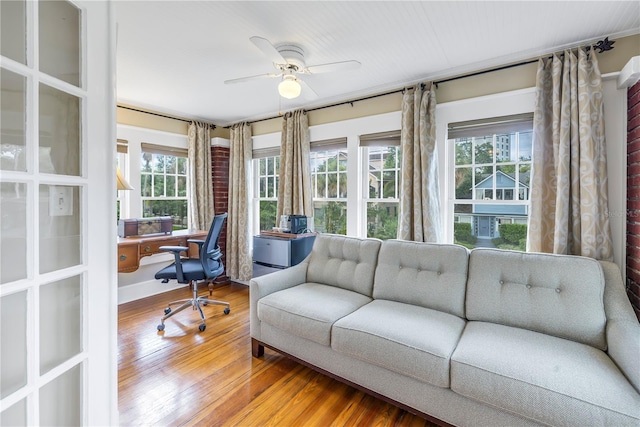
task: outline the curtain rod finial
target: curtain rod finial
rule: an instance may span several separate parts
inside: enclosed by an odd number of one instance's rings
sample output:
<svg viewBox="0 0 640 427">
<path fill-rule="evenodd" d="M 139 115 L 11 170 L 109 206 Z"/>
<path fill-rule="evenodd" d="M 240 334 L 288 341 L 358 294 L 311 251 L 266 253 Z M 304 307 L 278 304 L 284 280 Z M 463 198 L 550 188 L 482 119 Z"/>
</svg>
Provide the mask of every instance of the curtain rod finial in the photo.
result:
<svg viewBox="0 0 640 427">
<path fill-rule="evenodd" d="M 602 52 L 611 50 L 615 47 L 612 45 L 616 42 L 614 41 L 609 41 L 608 37 L 607 37 L 603 40 L 601 40 L 596 43 L 593 47 L 594 49 L 598 49 L 598 53 L 602 53 Z"/>
</svg>

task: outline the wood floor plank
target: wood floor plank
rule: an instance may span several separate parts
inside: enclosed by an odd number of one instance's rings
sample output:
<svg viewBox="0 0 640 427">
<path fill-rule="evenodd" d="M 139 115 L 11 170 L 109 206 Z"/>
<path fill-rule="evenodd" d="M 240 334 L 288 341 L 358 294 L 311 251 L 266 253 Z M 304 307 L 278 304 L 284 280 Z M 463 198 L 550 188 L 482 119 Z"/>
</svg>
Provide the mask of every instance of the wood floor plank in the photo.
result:
<svg viewBox="0 0 640 427">
<path fill-rule="evenodd" d="M 188 309 L 167 320 L 165 330 L 159 333 L 156 329 L 167 302 L 192 296 L 187 287 L 120 305 L 118 343 L 120 424 L 124 426 L 149 425 L 174 426 L 372 426 L 434 426 L 434 424 L 301 365 L 266 348 L 263 358 L 252 358 L 249 325 L 249 290 L 243 284 L 216 285 L 210 298 L 230 302 L 231 313 L 224 316 L 222 306 L 204 307 L 207 327 L 203 333 L 197 329 L 200 322 L 198 313 Z M 209 292 L 201 289 L 201 296 Z"/>
</svg>

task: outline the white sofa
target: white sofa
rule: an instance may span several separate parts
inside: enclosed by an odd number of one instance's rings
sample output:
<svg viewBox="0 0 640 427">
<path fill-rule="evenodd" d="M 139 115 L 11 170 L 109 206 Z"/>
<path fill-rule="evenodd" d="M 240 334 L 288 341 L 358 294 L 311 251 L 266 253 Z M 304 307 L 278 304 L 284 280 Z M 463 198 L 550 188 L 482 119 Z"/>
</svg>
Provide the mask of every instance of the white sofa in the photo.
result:
<svg viewBox="0 0 640 427">
<path fill-rule="evenodd" d="M 384 241 L 318 234 L 310 256 L 297 266 L 251 280 L 250 288 L 252 353 L 259 358 L 265 346 L 440 424 L 479 426 L 553 425 L 564 426 L 640 426 L 640 327 L 628 300 L 617 265 L 582 257 L 526 253 L 488 249 L 469 250 L 457 245 L 431 244 L 392 240 Z"/>
</svg>

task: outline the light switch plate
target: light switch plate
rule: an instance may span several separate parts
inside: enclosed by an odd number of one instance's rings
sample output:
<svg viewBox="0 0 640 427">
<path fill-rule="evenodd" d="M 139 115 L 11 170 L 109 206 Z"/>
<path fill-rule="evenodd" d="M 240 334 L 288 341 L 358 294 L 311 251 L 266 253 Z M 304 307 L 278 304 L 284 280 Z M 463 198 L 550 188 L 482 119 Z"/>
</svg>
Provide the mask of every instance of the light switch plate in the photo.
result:
<svg viewBox="0 0 640 427">
<path fill-rule="evenodd" d="M 50 216 L 68 216 L 73 215 L 73 187 L 65 186 L 50 186 L 50 201 L 49 212 Z"/>
</svg>

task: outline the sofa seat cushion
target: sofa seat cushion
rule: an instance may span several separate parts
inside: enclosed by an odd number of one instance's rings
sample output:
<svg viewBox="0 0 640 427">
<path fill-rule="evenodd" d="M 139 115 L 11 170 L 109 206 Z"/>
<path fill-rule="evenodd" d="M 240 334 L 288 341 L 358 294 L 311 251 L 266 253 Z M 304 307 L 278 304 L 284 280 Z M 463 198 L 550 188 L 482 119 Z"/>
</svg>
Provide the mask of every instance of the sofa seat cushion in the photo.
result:
<svg viewBox="0 0 640 427">
<path fill-rule="evenodd" d="M 638 394 L 608 356 L 603 351 L 584 344 L 523 329 L 483 322 L 468 322 L 451 360 L 451 390 L 471 399 L 491 405 L 512 413 L 516 413 L 542 423 L 553 425 L 638 425 L 640 421 L 640 399 Z"/>
<path fill-rule="evenodd" d="M 449 375 L 450 357 L 456 346 L 465 324 L 463 319 L 449 314 L 426 308 L 388 300 L 375 300 L 338 321 L 333 326 L 331 346 L 336 351 L 439 387 L 449 387 Z"/>
<path fill-rule="evenodd" d="M 345 316 L 371 301 L 370 298 L 359 293 L 332 286 L 316 283 L 305 283 L 297 286 L 273 293 L 259 300 L 257 310 L 259 319 L 277 328 L 303 338 L 308 339 L 323 345 L 330 346 L 331 327 L 335 321 Z"/>
</svg>

